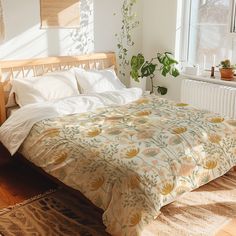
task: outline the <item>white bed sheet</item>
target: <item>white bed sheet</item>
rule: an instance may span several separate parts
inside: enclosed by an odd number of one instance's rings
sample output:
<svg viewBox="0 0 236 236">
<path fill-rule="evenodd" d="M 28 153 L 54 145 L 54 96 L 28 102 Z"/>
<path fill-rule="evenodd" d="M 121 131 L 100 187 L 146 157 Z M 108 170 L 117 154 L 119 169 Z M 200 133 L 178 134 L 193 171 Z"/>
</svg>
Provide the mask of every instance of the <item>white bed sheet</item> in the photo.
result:
<svg viewBox="0 0 236 236">
<path fill-rule="evenodd" d="M 42 120 L 66 115 L 79 113 L 83 113 L 107 106 L 114 106 L 123 105 L 129 103 L 138 99 L 142 96 L 142 90 L 138 88 L 123 88 L 125 89 L 114 91 L 110 91 L 102 93 L 87 94 L 83 94 L 73 97 L 66 98 L 59 100 L 55 102 L 45 102 L 27 105 L 19 109 L 12 114 L 4 123 L 0 128 L 0 140 L 3 144 L 9 151 L 11 155 L 15 154 L 29 133 L 31 129 L 35 123 Z"/>
</svg>

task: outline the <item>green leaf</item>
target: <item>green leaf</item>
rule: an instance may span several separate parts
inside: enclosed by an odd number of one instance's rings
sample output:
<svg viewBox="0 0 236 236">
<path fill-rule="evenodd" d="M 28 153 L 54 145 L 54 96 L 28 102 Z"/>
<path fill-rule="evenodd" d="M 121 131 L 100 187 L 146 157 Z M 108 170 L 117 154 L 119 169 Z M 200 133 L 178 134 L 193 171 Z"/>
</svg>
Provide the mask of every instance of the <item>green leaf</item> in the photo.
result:
<svg viewBox="0 0 236 236">
<path fill-rule="evenodd" d="M 144 56 L 141 54 L 136 55 L 138 56 L 133 56 L 131 59 L 131 68 L 134 69 L 139 70 L 144 63 L 145 61 Z"/>
<path fill-rule="evenodd" d="M 161 71 L 161 73 L 165 78 L 166 76 L 169 72 L 170 72 L 171 68 L 168 64 L 166 67 L 165 65 Z"/>
<path fill-rule="evenodd" d="M 145 77 L 154 76 L 154 73 L 156 69 L 157 64 L 149 63 L 147 62 L 142 66 L 141 71 L 141 77 Z"/>
<path fill-rule="evenodd" d="M 163 59 L 163 65 L 166 66 L 170 65 L 168 57 L 165 56 Z"/>
<path fill-rule="evenodd" d="M 168 89 L 167 88 L 158 86 L 157 92 L 162 95 L 168 94 L 167 93 Z"/>
<path fill-rule="evenodd" d="M 166 53 L 166 57 L 168 58 L 169 62 L 169 64 L 178 64 L 178 61 L 176 61 L 171 53 Z"/>
<path fill-rule="evenodd" d="M 171 65 L 178 64 L 178 62 L 172 58 L 168 58 L 168 64 Z"/>
<path fill-rule="evenodd" d="M 173 68 L 171 72 L 171 75 L 175 77 L 179 76 L 180 74 L 177 68 Z"/>
<path fill-rule="evenodd" d="M 139 74 L 137 70 L 133 70 L 130 72 L 130 76 L 136 81 L 139 82 Z"/>
<path fill-rule="evenodd" d="M 132 78 L 136 81 L 137 81 L 140 76 L 139 74 L 139 70 L 140 70 L 145 61 L 144 57 L 140 52 L 137 56 L 133 56 L 131 59 L 131 70 L 130 74 Z"/>
<path fill-rule="evenodd" d="M 159 62 L 159 63 L 163 64 L 165 58 L 164 57 L 164 56 L 159 53 L 157 54 L 157 58 Z"/>
</svg>

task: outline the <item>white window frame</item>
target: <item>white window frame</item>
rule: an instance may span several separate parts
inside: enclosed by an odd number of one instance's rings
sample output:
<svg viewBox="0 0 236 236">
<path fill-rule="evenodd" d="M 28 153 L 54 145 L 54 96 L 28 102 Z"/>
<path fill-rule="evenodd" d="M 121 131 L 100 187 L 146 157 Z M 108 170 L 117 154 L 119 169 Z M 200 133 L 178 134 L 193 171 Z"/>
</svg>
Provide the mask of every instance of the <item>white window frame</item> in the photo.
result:
<svg viewBox="0 0 236 236">
<path fill-rule="evenodd" d="M 230 33 L 236 33 L 236 0 L 231 0 L 232 2 L 231 1 L 232 7 L 231 19 L 230 26 Z"/>
<path fill-rule="evenodd" d="M 188 62 L 189 43 L 190 23 L 191 4 L 191 0 L 178 0 L 177 8 L 177 14 L 176 33 L 176 47 L 175 45 L 176 51 L 175 56 L 181 64 Z"/>
<path fill-rule="evenodd" d="M 195 0 L 178 0 L 177 13 L 176 35 L 176 47 L 175 45 L 176 52 L 175 56 L 179 61 L 181 65 L 182 66 L 183 66 L 189 63 L 189 59 L 190 37 L 190 29 L 191 11 L 192 1 L 197 1 Z M 232 36 L 236 46 L 236 0 L 231 0 L 232 10 L 230 18 L 228 33 Z M 233 56 L 232 60 L 236 62 L 236 47 L 234 48 L 233 49 Z M 206 0 L 201 0 L 204 1 Z"/>
</svg>

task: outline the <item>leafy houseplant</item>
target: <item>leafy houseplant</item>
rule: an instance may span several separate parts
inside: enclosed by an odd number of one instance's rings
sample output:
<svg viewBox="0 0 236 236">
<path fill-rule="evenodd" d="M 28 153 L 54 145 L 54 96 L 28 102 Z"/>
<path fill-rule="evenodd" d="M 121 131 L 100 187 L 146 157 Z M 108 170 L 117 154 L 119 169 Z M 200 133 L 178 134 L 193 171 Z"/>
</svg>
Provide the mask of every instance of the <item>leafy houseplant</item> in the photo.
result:
<svg viewBox="0 0 236 236">
<path fill-rule="evenodd" d="M 219 66 L 220 66 L 221 79 L 224 80 L 233 80 L 234 70 L 236 67 L 235 65 L 232 65 L 229 59 L 225 59 L 227 60 L 221 61 L 221 62 Z"/>
<path fill-rule="evenodd" d="M 157 56 L 153 58 L 149 61 L 145 60 L 143 54 L 139 53 L 138 55 L 134 55 L 131 60 L 131 70 L 130 75 L 132 79 L 138 82 L 140 81 L 140 78 L 145 78 L 149 77 L 151 81 L 151 93 L 154 93 L 154 89 L 157 89 L 157 92 L 161 94 L 161 95 L 165 95 L 167 92 L 167 88 L 154 85 L 154 79 L 156 70 L 159 70 L 164 77 L 166 77 L 168 73 L 174 77 L 176 77 L 180 74 L 176 66 L 179 63 L 174 59 L 172 54 L 168 52 L 163 52 L 165 53 L 157 53 Z"/>
</svg>

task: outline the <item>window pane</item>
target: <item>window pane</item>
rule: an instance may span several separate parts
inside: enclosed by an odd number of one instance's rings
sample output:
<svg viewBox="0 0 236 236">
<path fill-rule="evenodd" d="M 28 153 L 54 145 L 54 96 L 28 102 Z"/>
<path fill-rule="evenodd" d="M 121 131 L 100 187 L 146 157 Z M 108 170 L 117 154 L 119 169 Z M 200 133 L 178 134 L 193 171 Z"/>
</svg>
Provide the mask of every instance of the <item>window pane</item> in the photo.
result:
<svg viewBox="0 0 236 236">
<path fill-rule="evenodd" d="M 191 11 L 190 31 L 189 54 L 189 62 L 193 64 L 199 64 L 202 69 L 207 69 L 214 65 L 218 65 L 220 61 L 226 58 L 232 59 L 232 39 L 229 33 L 229 23 L 231 11 L 231 0 L 192 0 Z"/>
</svg>

